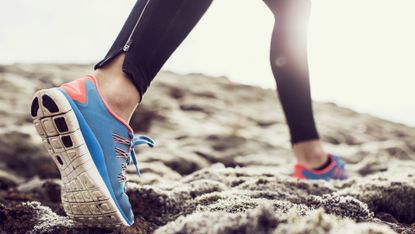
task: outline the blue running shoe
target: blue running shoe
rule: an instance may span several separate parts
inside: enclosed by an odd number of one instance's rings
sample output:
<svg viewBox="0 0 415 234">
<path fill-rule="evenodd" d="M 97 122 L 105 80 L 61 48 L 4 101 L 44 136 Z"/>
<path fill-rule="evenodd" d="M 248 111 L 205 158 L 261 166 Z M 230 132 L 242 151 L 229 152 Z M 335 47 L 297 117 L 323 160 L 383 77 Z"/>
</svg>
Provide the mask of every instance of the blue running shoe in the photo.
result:
<svg viewBox="0 0 415 234">
<path fill-rule="evenodd" d="M 132 161 L 139 172 L 134 147 L 141 144 L 148 144 L 151 148 L 155 145 L 154 141 L 145 136 L 134 136 L 131 127 L 116 115 L 111 110 L 100 94 L 96 78 L 91 75 L 65 84 L 59 88 L 55 88 L 38 91 L 33 99 L 31 107 L 31 113 L 35 127 L 42 140 L 43 144 L 59 169 L 62 180 L 61 196 L 64 209 L 68 216 L 72 217 L 77 223 L 85 226 L 104 227 L 112 227 L 124 225 L 129 226 L 133 224 L 134 217 L 130 203 L 125 191 L 126 173 L 127 165 Z"/>
<path fill-rule="evenodd" d="M 299 164 L 295 165 L 294 177 L 300 179 L 307 179 L 314 180 L 318 179 L 329 180 L 333 179 L 342 180 L 347 179 L 347 176 L 345 170 L 345 164 L 341 159 L 336 156 L 332 155 L 328 155 L 331 161 L 327 167 L 321 170 L 316 170 L 307 168 L 303 165 Z"/>
</svg>

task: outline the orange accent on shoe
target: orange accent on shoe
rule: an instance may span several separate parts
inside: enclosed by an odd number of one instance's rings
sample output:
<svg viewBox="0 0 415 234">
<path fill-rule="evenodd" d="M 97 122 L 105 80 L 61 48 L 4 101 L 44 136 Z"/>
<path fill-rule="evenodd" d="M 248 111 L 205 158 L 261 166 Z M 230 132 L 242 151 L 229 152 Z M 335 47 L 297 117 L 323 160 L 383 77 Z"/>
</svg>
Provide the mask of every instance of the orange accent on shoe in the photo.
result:
<svg viewBox="0 0 415 234">
<path fill-rule="evenodd" d="M 295 166 L 293 177 L 300 179 L 305 179 L 304 175 L 301 173 L 302 171 L 303 166 L 298 164 L 296 165 Z"/>
<path fill-rule="evenodd" d="M 101 99 L 109 113 L 126 127 L 132 134 L 134 133 L 132 129 L 129 125 L 128 123 L 127 123 L 117 115 L 112 110 L 108 104 L 103 97 L 98 84 L 96 77 L 92 75 L 88 75 L 84 77 L 68 83 L 61 85 L 61 87 L 70 97 L 72 99 L 82 103 L 86 103 L 87 99 L 86 94 L 86 83 L 85 85 L 86 80 L 89 80 L 94 83 L 94 84 Z"/>
<path fill-rule="evenodd" d="M 72 99 L 84 104 L 87 100 L 86 99 L 86 89 L 85 80 L 90 78 L 88 77 L 83 77 L 85 78 L 78 79 L 68 83 L 61 85 L 61 88 L 65 90 L 65 91 L 71 98 Z"/>
</svg>

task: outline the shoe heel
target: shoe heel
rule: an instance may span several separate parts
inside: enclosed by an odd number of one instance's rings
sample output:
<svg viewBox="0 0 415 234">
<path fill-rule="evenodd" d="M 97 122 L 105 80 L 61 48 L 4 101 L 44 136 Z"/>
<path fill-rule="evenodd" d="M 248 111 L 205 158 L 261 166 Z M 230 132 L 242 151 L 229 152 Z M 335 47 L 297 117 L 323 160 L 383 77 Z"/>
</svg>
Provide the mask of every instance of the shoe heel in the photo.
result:
<svg viewBox="0 0 415 234">
<path fill-rule="evenodd" d="M 77 226 L 99 227 L 105 227 L 112 228 L 123 225 L 127 225 L 110 195 L 110 192 L 101 178 L 91 156 L 82 134 L 76 115 L 69 102 L 61 91 L 56 88 L 38 91 L 33 98 L 31 108 L 31 114 L 36 131 L 42 139 L 42 143 L 57 166 L 60 172 L 62 181 L 61 196 L 63 207 L 68 216 L 74 220 Z"/>
</svg>

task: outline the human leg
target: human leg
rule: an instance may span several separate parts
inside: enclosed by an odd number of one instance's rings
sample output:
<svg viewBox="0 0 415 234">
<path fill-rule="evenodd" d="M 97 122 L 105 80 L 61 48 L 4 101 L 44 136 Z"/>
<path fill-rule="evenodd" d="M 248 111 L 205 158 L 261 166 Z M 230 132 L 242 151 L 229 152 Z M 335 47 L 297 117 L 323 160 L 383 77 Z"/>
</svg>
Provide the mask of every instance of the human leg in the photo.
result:
<svg viewBox="0 0 415 234">
<path fill-rule="evenodd" d="M 310 90 L 309 74 L 307 56 L 307 34 L 308 20 L 310 12 L 310 0 L 267 0 L 265 1 L 275 16 L 275 22 L 272 37 L 270 57 L 272 70 L 276 80 L 278 92 L 280 99 L 290 132 L 294 152 L 299 162 L 312 168 L 318 167 L 326 162 L 327 156 L 322 147 L 314 120 Z"/>
<path fill-rule="evenodd" d="M 127 166 L 131 161 L 138 170 L 134 147 L 141 144 L 146 144 L 153 147 L 154 143 L 150 138 L 143 136 L 136 136 L 127 122 L 148 86 L 166 60 L 191 30 L 209 6 L 211 0 L 138 0 L 116 41 L 105 59 L 96 65 L 96 73 L 55 88 L 38 91 L 32 101 L 31 113 L 35 127 L 47 150 L 59 169 L 62 177 L 62 202 L 66 213 L 80 223 L 90 226 L 111 227 L 121 225 L 133 225 L 134 216 L 125 188 Z"/>
<path fill-rule="evenodd" d="M 139 97 L 136 101 L 141 100 L 149 85 L 166 61 L 186 37 L 194 27 L 209 7 L 213 0 L 171 0 L 167 1 L 163 0 L 148 0 L 146 1 L 138 1 L 105 58 L 95 65 L 96 73 L 99 81 L 101 76 L 102 78 L 106 68 L 115 66 L 116 76 L 121 77 L 128 78 L 136 88 Z M 137 95 L 133 92 L 129 100 Z M 108 83 L 111 83 L 111 79 L 107 79 Z"/>
<path fill-rule="evenodd" d="M 307 41 L 308 21 L 311 8 L 311 4 L 310 0 L 265 0 L 265 2 L 274 14 L 275 18 L 275 22 L 272 37 L 270 57 L 272 70 L 277 84 L 277 88 L 283 110 L 285 114 L 290 132 L 294 153 L 297 159 L 298 163 L 295 167 L 294 176 L 298 178 L 317 179 L 345 179 L 344 164 L 338 157 L 329 154 L 325 152 L 320 141 L 313 115 L 312 103 L 310 89 L 309 74 L 307 56 Z"/>
</svg>

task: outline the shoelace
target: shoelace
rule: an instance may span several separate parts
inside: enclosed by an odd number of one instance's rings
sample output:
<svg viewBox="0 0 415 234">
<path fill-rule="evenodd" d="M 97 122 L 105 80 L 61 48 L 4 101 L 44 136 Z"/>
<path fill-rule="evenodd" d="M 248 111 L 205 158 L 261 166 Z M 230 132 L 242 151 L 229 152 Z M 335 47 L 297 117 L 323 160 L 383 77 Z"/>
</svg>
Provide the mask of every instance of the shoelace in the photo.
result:
<svg viewBox="0 0 415 234">
<path fill-rule="evenodd" d="M 130 164 L 130 158 L 131 158 L 136 169 L 138 176 L 141 176 L 141 174 L 140 170 L 138 166 L 137 160 L 137 156 L 134 149 L 139 145 L 147 144 L 148 146 L 152 148 L 155 146 L 155 142 L 150 137 L 143 135 L 138 135 L 133 137 L 132 136 L 130 155 L 129 156 L 128 164 Z"/>
<path fill-rule="evenodd" d="M 115 148 L 116 156 L 117 158 L 121 158 L 126 159 L 126 163 L 122 164 L 121 172 L 119 173 L 118 178 L 120 182 L 125 182 L 126 180 L 125 174 L 124 172 L 126 171 L 127 167 L 131 162 L 132 161 L 136 169 L 138 176 L 142 176 L 137 162 L 137 156 L 135 152 L 135 148 L 139 145 L 146 144 L 150 147 L 154 147 L 155 146 L 155 142 L 151 138 L 147 136 L 141 135 L 134 136 L 134 135 L 130 133 L 129 135 L 130 139 L 127 139 L 113 132 L 112 137 L 114 141 L 120 144 L 123 144 L 129 147 L 129 152 L 126 151 L 118 147 Z"/>
</svg>

